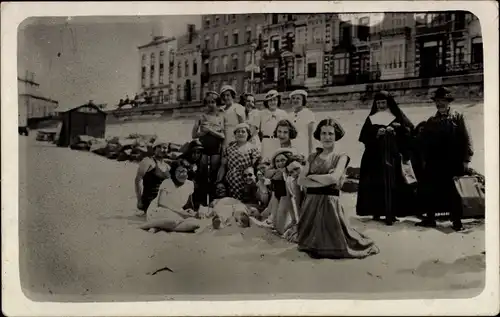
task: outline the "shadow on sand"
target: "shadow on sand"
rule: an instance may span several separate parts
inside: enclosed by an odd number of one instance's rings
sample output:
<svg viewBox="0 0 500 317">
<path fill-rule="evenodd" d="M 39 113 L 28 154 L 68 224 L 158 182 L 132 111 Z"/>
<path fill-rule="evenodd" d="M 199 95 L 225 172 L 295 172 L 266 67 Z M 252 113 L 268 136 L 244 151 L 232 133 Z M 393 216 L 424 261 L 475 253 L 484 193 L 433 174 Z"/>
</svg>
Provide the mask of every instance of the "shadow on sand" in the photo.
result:
<svg viewBox="0 0 500 317">
<path fill-rule="evenodd" d="M 471 255 L 460 258 L 451 263 L 443 262 L 437 259 L 435 260 L 429 260 L 422 262 L 416 269 L 403 269 L 396 271 L 400 274 L 412 274 L 420 277 L 433 278 L 443 277 L 447 274 L 453 274 L 476 273 L 484 272 L 486 265 L 484 253 L 477 255 Z"/>
</svg>

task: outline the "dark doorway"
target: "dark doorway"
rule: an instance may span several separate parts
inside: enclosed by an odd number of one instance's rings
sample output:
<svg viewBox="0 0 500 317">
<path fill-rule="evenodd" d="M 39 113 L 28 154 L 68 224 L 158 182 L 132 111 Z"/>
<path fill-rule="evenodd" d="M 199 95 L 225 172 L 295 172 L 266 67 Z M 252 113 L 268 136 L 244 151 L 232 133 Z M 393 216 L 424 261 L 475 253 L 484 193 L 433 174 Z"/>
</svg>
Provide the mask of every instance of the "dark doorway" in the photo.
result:
<svg viewBox="0 0 500 317">
<path fill-rule="evenodd" d="M 185 83 L 185 101 L 192 101 L 191 83 L 191 82 L 188 78 Z"/>
<path fill-rule="evenodd" d="M 439 64 L 439 51 L 438 46 L 434 46 L 430 47 L 422 47 L 420 54 L 420 77 L 426 78 L 436 76 L 438 72 Z"/>
</svg>

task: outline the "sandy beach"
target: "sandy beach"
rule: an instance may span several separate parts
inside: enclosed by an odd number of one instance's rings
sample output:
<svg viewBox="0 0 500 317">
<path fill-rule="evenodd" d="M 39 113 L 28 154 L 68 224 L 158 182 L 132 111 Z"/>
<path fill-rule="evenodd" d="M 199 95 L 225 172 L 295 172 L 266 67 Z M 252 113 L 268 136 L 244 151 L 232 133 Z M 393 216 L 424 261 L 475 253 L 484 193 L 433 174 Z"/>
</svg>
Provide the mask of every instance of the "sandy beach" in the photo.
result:
<svg viewBox="0 0 500 317">
<path fill-rule="evenodd" d="M 361 260 L 314 260 L 296 250 L 296 246 L 288 243 L 260 228 L 213 230 L 206 226 L 194 234 L 147 233 L 137 228 L 144 220 L 135 216 L 135 199 L 133 180 L 137 164 L 108 160 L 91 153 L 74 151 L 35 141 L 34 132 L 28 137 L 20 137 L 20 257 L 21 283 L 26 295 L 33 300 L 96 301 L 144 299 L 156 300 L 193 298 L 202 299 L 243 299 L 310 298 L 317 297 L 362 299 L 377 298 L 434 298 L 471 297 L 480 293 L 484 285 L 484 221 L 465 221 L 466 232 L 452 232 L 447 221 L 437 229 L 416 228 L 414 218 L 403 219 L 392 227 L 355 217 L 356 194 L 342 194 L 341 198 L 352 225 L 376 241 L 381 250 L 380 254 Z M 154 133 L 168 140 L 182 143 L 190 134 L 192 123 L 187 120 L 181 122 L 147 122 L 112 125 L 107 128 L 107 135 L 127 135 L 131 133 Z M 347 131 L 346 137 L 338 144 L 338 150 L 350 154 L 353 166 L 358 166 L 363 146 L 356 141 L 368 110 L 347 112 L 321 113 L 317 117 L 330 115 L 337 118 Z M 465 105 L 457 108 L 465 113 L 473 138 L 475 150 L 472 166 L 484 174 L 483 105 Z M 415 124 L 434 113 L 431 107 L 405 108 L 405 112 Z M 165 267 L 171 269 L 152 274 Z"/>
</svg>

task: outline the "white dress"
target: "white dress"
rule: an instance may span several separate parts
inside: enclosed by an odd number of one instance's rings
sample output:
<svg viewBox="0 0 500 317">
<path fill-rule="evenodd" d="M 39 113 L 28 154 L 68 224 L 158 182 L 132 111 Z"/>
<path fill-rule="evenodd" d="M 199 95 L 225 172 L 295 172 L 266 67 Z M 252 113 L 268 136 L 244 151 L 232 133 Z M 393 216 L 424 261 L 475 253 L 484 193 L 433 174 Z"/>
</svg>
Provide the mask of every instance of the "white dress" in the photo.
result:
<svg viewBox="0 0 500 317">
<path fill-rule="evenodd" d="M 194 184 L 192 181 L 186 180 L 184 184 L 178 187 L 173 183 L 172 179 L 169 178 L 164 180 L 160 186 L 158 195 L 151 203 L 147 212 L 147 221 L 149 222 L 159 220 L 163 220 L 182 221 L 184 218 L 176 212 L 182 212 L 184 207 L 194 190 Z M 161 201 L 164 206 L 159 206 L 159 200 L 161 196 Z"/>
<path fill-rule="evenodd" d="M 233 103 L 229 109 L 223 111 L 225 131 L 225 138 L 223 146 L 225 149 L 229 143 L 235 141 L 234 130 L 239 123 L 238 117 L 240 116 L 244 120 L 246 119 L 245 108 L 241 105 L 237 103 Z"/>
<path fill-rule="evenodd" d="M 247 123 L 251 126 L 256 127 L 258 132 L 259 126 L 259 122 L 260 110 L 256 109 L 254 109 L 249 112 Z M 261 149 L 261 142 L 258 134 L 255 134 L 250 141 L 256 148 Z"/>
<path fill-rule="evenodd" d="M 308 126 L 311 122 L 315 123 L 315 115 L 309 108 L 304 108 L 297 113 L 293 112 L 290 113 L 288 119 L 294 124 L 296 128 L 298 133 L 296 139 L 292 140 L 292 145 L 297 151 L 297 153 L 302 154 L 306 157 L 310 156 L 309 155 L 309 145 Z M 313 140 L 313 150 L 321 145 L 317 140 Z"/>
<path fill-rule="evenodd" d="M 274 132 L 279 121 L 289 118 L 287 112 L 281 109 L 277 109 L 273 112 L 268 109 L 264 109 L 260 111 L 258 123 L 259 130 L 264 137 L 262 140 L 262 145 L 261 152 L 262 158 L 267 159 L 271 159 L 273 154 L 277 149 L 281 147 L 280 144 L 279 139 L 273 137 Z"/>
</svg>

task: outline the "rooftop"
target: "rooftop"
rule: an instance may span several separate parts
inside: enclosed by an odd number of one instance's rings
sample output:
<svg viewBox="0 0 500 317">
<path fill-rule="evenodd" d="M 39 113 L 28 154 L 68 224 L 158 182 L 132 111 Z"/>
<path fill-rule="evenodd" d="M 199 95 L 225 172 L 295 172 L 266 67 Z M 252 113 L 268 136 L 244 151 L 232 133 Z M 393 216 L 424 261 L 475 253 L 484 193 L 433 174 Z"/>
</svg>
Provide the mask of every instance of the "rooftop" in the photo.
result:
<svg viewBox="0 0 500 317">
<path fill-rule="evenodd" d="M 139 46 L 138 45 L 138 49 L 140 49 L 158 45 L 161 44 L 170 42 L 176 40 L 176 38 L 174 37 L 167 37 L 169 38 L 162 36 L 155 36 L 152 41 L 147 44 Z"/>
</svg>

